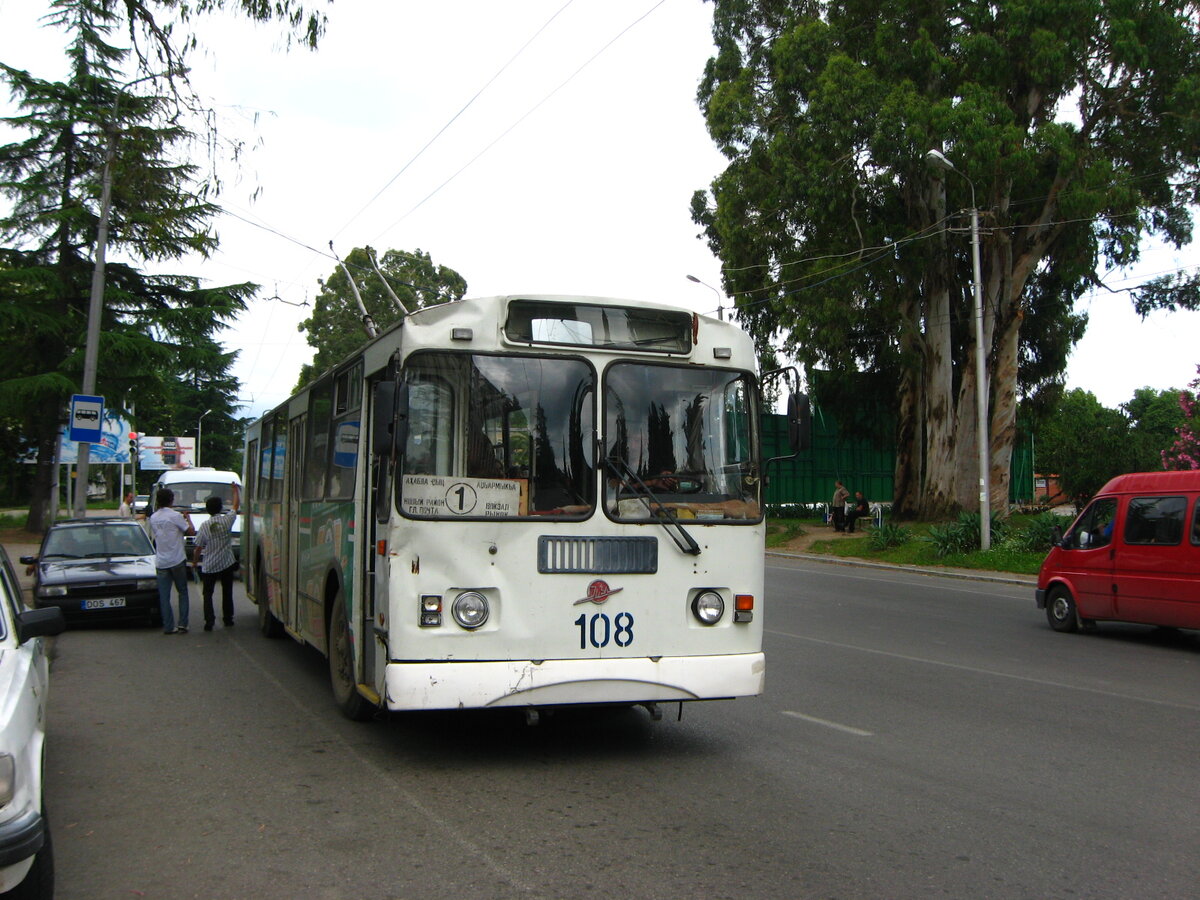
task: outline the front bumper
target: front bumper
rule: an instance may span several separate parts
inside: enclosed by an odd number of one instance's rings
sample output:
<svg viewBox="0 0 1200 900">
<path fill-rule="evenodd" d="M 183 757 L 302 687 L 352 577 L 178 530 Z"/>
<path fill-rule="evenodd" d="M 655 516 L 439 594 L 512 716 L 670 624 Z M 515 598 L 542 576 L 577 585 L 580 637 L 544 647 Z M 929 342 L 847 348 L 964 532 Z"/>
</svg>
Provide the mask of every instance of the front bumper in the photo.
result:
<svg viewBox="0 0 1200 900">
<path fill-rule="evenodd" d="M 598 703 L 630 703 L 720 699 L 762 694 L 766 660 L 760 652 L 719 656 L 527 661 L 435 662 L 390 662 L 385 672 L 385 703 L 390 710 L 411 710 L 568 705 Z"/>
<path fill-rule="evenodd" d="M 25 813 L 0 825 L 0 867 L 5 867 L 19 863 L 32 857 L 42 848 L 45 838 L 45 824 L 42 816 L 38 810 L 30 810 Z"/>
<path fill-rule="evenodd" d="M 107 598 L 92 596 L 68 596 L 35 597 L 35 606 L 39 608 L 57 607 L 62 610 L 65 618 L 74 621 L 105 620 L 135 616 L 142 616 L 160 610 L 159 596 L 156 588 L 152 591 L 134 591 L 121 594 L 125 602 L 125 606 L 111 607 L 85 608 L 85 601 L 102 602 Z"/>
<path fill-rule="evenodd" d="M 1047 590 L 1039 588 L 1035 590 L 1036 605 L 1038 609 L 1046 609 L 1046 602 Z"/>
</svg>

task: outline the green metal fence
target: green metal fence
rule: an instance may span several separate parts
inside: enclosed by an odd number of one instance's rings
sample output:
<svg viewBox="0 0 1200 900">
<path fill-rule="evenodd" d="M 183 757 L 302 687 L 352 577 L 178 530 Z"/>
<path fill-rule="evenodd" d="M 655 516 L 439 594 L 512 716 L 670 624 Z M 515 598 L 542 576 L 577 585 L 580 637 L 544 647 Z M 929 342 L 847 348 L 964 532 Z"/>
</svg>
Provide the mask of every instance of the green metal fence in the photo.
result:
<svg viewBox="0 0 1200 900">
<path fill-rule="evenodd" d="M 773 463 L 767 468 L 766 500 L 769 504 L 828 503 L 832 498 L 835 480 L 841 480 L 852 494 L 860 489 L 870 502 L 890 503 L 893 496 L 895 461 L 895 446 L 879 447 L 872 441 L 841 433 L 835 420 L 827 414 L 814 413 L 812 447 L 795 458 Z M 1010 466 L 1010 504 L 1028 503 L 1034 498 L 1032 445 L 1028 439 L 1019 439 Z M 763 459 L 790 455 L 787 444 L 787 423 L 785 415 L 771 414 L 763 417 Z"/>
</svg>

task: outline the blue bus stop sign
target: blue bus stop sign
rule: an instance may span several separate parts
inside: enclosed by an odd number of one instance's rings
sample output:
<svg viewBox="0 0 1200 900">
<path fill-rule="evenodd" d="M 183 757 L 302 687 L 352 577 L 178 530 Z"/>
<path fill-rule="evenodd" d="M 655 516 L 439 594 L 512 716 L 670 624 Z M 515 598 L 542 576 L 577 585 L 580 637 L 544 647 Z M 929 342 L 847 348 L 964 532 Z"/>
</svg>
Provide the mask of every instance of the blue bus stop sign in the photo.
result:
<svg viewBox="0 0 1200 900">
<path fill-rule="evenodd" d="M 100 396 L 72 395 L 69 422 L 68 438 L 73 441 L 85 443 L 100 443 L 102 439 L 102 431 L 104 398 Z"/>
</svg>

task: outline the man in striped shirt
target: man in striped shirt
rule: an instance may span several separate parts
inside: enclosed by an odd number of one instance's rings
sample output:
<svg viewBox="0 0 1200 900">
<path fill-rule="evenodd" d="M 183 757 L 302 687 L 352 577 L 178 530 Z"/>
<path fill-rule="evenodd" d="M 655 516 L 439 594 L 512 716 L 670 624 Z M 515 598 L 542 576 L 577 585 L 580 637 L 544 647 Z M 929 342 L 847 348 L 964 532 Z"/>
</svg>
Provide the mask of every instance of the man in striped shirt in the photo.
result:
<svg viewBox="0 0 1200 900">
<path fill-rule="evenodd" d="M 212 631 L 215 623 L 213 596 L 217 580 L 221 582 L 223 623 L 227 628 L 234 625 L 233 578 L 237 565 L 232 546 L 232 529 L 235 522 L 239 506 L 239 493 L 236 484 L 233 489 L 232 512 L 221 514 L 223 503 L 219 496 L 210 496 L 205 503 L 209 517 L 197 531 L 194 544 L 197 565 L 200 569 L 205 631 Z"/>
</svg>

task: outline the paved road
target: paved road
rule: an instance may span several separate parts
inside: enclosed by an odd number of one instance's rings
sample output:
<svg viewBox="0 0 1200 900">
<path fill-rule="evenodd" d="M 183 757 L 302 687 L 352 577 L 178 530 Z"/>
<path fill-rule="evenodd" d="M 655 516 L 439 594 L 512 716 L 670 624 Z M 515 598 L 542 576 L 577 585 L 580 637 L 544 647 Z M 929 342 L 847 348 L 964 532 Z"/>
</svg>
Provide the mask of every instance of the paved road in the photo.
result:
<svg viewBox="0 0 1200 900">
<path fill-rule="evenodd" d="M 49 726 L 48 793 L 58 855 L 60 900 L 140 896 L 164 898 L 535 898 L 1180 897 L 1193 895 L 1200 868 L 1200 783 L 1195 776 L 1200 733 L 1200 640 L 1116 625 L 1096 636 L 1063 636 L 1047 628 L 1025 588 L 769 558 L 768 689 L 763 698 L 687 706 L 680 721 L 651 722 L 641 709 L 559 714 L 534 729 L 509 712 L 408 715 L 359 726 L 339 718 L 329 698 L 323 659 L 288 640 L 268 642 L 253 629 L 253 607 L 240 598 L 236 628 L 167 638 L 150 628 L 74 630 L 57 639 Z"/>
</svg>

